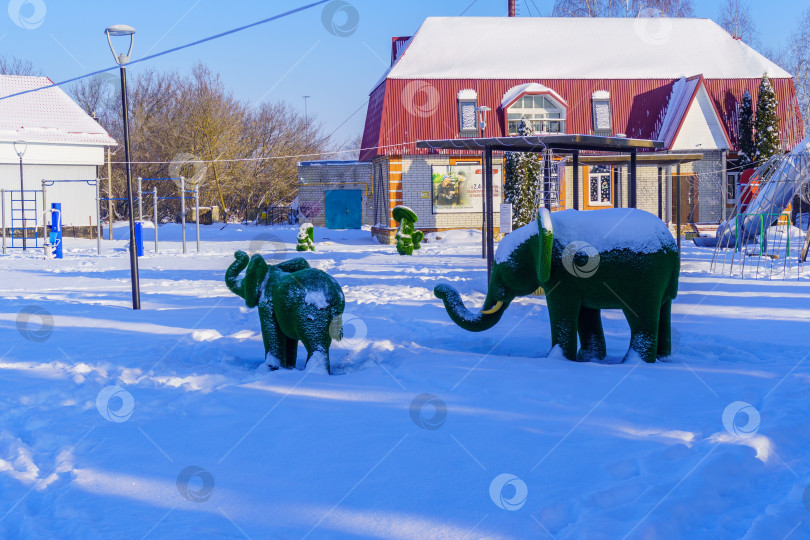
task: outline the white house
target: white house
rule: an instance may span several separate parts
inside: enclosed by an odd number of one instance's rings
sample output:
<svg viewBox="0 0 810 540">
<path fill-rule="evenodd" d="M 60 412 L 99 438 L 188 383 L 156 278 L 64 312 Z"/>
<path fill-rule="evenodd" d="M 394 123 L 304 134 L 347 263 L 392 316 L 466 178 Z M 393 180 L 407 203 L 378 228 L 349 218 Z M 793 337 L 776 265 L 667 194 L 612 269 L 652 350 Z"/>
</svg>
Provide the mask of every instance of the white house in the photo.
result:
<svg viewBox="0 0 810 540">
<path fill-rule="evenodd" d="M 11 229 L 11 196 L 19 200 L 20 180 L 20 158 L 15 150 L 15 142 L 23 140 L 26 144 L 22 158 L 24 189 L 29 190 L 42 190 L 42 180 L 92 180 L 98 178 L 98 166 L 105 164 L 105 147 L 117 144 L 106 131 L 58 86 L 0 100 L 0 189 L 5 190 L 5 228 Z M 57 183 L 46 188 L 47 203 L 58 202 L 62 204 L 63 225 L 76 226 L 96 225 L 98 219 L 95 200 L 95 187 L 83 182 Z M 52 81 L 46 77 L 0 75 L 0 98 L 51 85 Z M 35 218 L 37 226 L 43 226 L 42 194 L 26 193 L 26 199 L 36 198 L 36 218 L 32 203 L 25 202 L 27 222 Z M 22 216 L 17 210 L 16 217 Z"/>
</svg>

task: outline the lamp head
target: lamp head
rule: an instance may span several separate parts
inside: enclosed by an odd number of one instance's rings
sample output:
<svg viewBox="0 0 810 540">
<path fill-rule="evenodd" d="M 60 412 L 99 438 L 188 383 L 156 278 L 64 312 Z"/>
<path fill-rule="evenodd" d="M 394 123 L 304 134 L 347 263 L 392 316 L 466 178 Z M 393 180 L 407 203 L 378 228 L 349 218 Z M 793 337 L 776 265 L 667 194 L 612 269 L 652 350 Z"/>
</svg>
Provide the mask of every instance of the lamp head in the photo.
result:
<svg viewBox="0 0 810 540">
<path fill-rule="evenodd" d="M 119 65 L 128 64 L 134 42 L 134 35 L 136 31 L 133 27 L 126 25 L 113 25 L 105 29 L 105 33 L 107 37 L 109 46 L 116 61 Z M 111 36 L 113 37 L 126 36 L 130 37 L 129 51 L 125 54 L 118 54 L 113 45 L 111 40 Z"/>
<path fill-rule="evenodd" d="M 21 159 L 25 153 L 27 149 L 27 142 L 20 140 L 21 141 L 16 141 L 13 143 L 14 149 L 17 154 Z"/>
</svg>

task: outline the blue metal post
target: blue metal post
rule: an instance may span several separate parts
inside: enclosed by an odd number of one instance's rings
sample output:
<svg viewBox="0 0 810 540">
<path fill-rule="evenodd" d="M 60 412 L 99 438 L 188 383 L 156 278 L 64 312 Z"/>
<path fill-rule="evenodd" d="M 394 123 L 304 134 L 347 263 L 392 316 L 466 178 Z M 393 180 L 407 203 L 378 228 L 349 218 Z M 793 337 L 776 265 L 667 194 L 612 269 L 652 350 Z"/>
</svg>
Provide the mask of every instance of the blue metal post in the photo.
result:
<svg viewBox="0 0 810 540">
<path fill-rule="evenodd" d="M 55 246 L 54 253 L 55 258 L 59 259 L 63 259 L 63 250 L 62 241 L 63 235 L 61 213 L 61 203 L 51 203 L 51 222 L 49 239 L 49 243 Z"/>
</svg>

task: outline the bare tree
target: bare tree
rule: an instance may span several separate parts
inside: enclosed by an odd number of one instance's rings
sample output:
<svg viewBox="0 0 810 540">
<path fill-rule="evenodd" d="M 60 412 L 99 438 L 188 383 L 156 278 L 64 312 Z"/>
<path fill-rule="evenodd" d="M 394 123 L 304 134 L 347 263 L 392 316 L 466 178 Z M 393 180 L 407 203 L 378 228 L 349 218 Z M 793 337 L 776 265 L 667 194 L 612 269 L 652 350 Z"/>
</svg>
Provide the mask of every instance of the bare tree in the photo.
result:
<svg viewBox="0 0 810 540">
<path fill-rule="evenodd" d="M 39 70 L 35 69 L 31 61 L 3 54 L 0 58 L 0 74 L 5 75 L 35 76 L 40 75 Z"/>
<path fill-rule="evenodd" d="M 810 9 L 807 9 L 799 20 L 795 29 L 790 36 L 786 54 L 782 58 L 780 65 L 793 75 L 797 96 L 797 104 L 803 120 L 805 134 L 810 134 Z"/>
<path fill-rule="evenodd" d="M 756 38 L 756 32 L 755 25 L 750 12 L 750 6 L 746 0 L 726 0 L 720 9 L 720 13 L 717 22 L 722 27 L 733 36 L 742 40 L 747 43 L 753 43 Z"/>
<path fill-rule="evenodd" d="M 316 158 L 330 148 L 329 141 L 322 134 L 322 125 L 310 115 L 309 120 L 287 103 L 262 104 L 254 107 L 235 97 L 225 86 L 219 76 L 199 63 L 189 75 L 148 70 L 132 78 L 129 85 L 130 135 L 134 175 L 146 178 L 184 177 L 199 179 L 201 206 L 217 205 L 230 218 L 253 218 L 261 207 L 288 205 L 297 194 L 297 161 Z M 91 79 L 73 88 L 71 93 L 86 111 L 95 110 L 102 124 L 115 139 L 122 140 L 122 123 L 119 88 L 112 81 Z M 178 219 L 180 210 L 179 199 L 160 201 L 160 218 Z M 114 168 L 114 197 L 124 194 L 124 168 L 119 166 Z M 166 183 L 157 185 L 161 196 L 178 196 L 177 187 Z M 144 197 L 144 212 L 151 212 L 151 198 Z M 124 161 L 123 151 L 114 156 L 118 162 Z"/>
<path fill-rule="evenodd" d="M 694 15 L 691 0 L 556 0 L 553 9 L 553 16 L 574 17 L 632 17 L 656 15 L 670 17 L 689 17 Z"/>
</svg>

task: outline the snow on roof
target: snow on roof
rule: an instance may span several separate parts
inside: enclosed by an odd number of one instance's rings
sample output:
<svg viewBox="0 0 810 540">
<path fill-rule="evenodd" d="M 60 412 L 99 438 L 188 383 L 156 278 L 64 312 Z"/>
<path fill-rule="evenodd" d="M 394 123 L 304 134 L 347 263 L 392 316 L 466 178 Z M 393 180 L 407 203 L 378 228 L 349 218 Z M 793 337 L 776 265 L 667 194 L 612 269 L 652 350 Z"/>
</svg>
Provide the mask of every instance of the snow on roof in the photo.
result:
<svg viewBox="0 0 810 540">
<path fill-rule="evenodd" d="M 0 141 L 9 141 L 24 140 L 28 142 L 97 145 L 115 145 L 116 141 L 71 98 L 60 87 L 53 87 L 0 101 Z M 48 77 L 0 75 L 0 97 L 7 96 L 28 90 L 39 88 L 53 84 Z"/>
<path fill-rule="evenodd" d="M 774 78 L 790 78 L 790 74 L 741 41 L 734 38 L 710 19 L 671 18 L 433 17 L 426 19 L 407 48 L 386 77 L 393 79 L 507 79 L 511 78 L 546 79 L 642 79 L 659 78 L 672 79 L 701 73 L 707 78 L 759 78 L 766 72 Z"/>
<path fill-rule="evenodd" d="M 459 100 L 463 100 L 467 99 L 468 100 L 473 99 L 471 100 L 477 99 L 477 92 L 473 89 L 464 89 L 459 91 L 457 97 Z"/>
<path fill-rule="evenodd" d="M 566 102 L 558 93 L 542 84 L 536 83 L 525 83 L 512 88 L 504 94 L 500 107 L 505 108 L 518 98 L 522 94 L 526 93 L 535 94 L 546 93 L 552 95 L 562 106 L 567 106 Z"/>
<path fill-rule="evenodd" d="M 701 81 L 699 76 L 687 80 L 684 76 L 674 83 L 662 125 L 658 133 L 657 140 L 665 142 L 668 149 L 669 148 L 680 126 L 683 119 Z"/>
<path fill-rule="evenodd" d="M 608 91 L 604 90 L 598 90 L 592 93 L 592 99 L 597 100 L 609 100 L 610 98 L 610 94 Z"/>
</svg>

